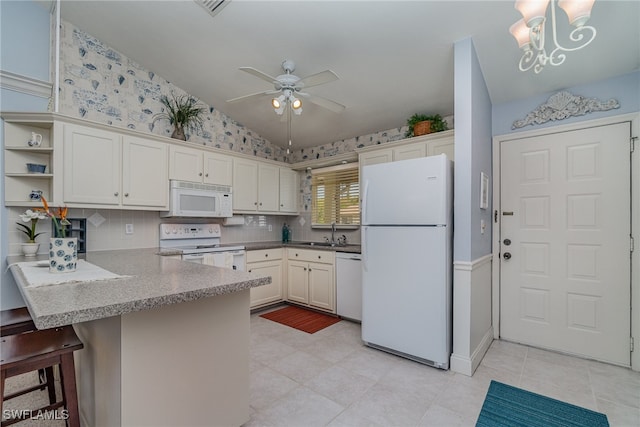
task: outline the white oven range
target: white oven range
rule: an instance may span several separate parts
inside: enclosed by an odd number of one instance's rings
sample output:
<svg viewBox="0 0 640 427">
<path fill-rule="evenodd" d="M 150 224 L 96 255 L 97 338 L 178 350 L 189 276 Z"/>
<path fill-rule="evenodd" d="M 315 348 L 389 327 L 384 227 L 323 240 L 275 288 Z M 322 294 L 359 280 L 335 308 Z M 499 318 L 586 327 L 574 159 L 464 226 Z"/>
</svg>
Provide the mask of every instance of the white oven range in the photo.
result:
<svg viewBox="0 0 640 427">
<path fill-rule="evenodd" d="M 168 224 L 162 223 L 160 227 L 159 245 L 161 249 L 173 249 L 181 252 L 181 260 L 235 269 L 241 271 L 245 271 L 245 248 L 241 245 L 221 245 L 221 229 L 220 224 Z"/>
</svg>

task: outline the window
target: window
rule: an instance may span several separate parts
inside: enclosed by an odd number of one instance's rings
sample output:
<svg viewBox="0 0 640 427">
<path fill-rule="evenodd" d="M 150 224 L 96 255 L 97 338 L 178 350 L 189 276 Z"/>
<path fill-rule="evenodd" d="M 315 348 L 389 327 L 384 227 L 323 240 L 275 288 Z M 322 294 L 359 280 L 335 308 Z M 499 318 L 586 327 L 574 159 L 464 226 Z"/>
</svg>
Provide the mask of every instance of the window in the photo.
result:
<svg viewBox="0 0 640 427">
<path fill-rule="evenodd" d="M 360 226 L 358 163 L 354 163 L 319 169 L 312 171 L 312 226 L 317 227 L 328 226 L 333 223 L 344 228 Z"/>
</svg>

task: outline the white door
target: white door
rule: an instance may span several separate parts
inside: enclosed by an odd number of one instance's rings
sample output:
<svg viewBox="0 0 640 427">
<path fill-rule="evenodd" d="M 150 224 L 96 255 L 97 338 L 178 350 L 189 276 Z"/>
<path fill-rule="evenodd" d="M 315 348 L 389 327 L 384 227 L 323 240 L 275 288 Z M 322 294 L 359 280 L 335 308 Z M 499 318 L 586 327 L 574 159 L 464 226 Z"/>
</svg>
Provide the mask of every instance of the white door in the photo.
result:
<svg viewBox="0 0 640 427">
<path fill-rule="evenodd" d="M 611 125 L 508 141 L 501 143 L 500 316 L 500 336 L 506 339 L 623 365 L 630 365 L 630 152 L 629 147 L 630 123 Z"/>
</svg>

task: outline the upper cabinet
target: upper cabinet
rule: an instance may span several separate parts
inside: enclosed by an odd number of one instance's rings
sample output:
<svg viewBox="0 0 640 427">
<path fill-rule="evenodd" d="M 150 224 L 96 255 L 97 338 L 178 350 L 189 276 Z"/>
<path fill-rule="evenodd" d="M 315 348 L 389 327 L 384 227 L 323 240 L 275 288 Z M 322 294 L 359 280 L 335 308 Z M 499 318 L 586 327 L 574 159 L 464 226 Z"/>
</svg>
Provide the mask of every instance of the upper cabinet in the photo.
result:
<svg viewBox="0 0 640 427">
<path fill-rule="evenodd" d="M 79 125 L 64 124 L 64 192 L 63 201 L 68 204 L 114 206 L 137 208 L 168 209 L 168 149 L 167 144 Z"/>
<path fill-rule="evenodd" d="M 194 148 L 173 145 L 170 147 L 169 176 L 170 179 L 201 183 L 224 185 L 232 185 L 233 175 L 233 157 Z"/>
<path fill-rule="evenodd" d="M 278 204 L 279 202 L 279 170 L 278 166 L 273 165 L 242 158 L 235 158 L 233 162 L 233 207 L 234 211 L 243 212 L 254 212 L 275 213 L 279 212 Z"/>
<path fill-rule="evenodd" d="M 298 202 L 299 186 L 298 173 L 290 169 L 281 167 L 279 170 L 279 208 L 280 212 L 291 213 L 298 213 Z"/>
<path fill-rule="evenodd" d="M 61 163 L 60 159 L 61 151 L 55 152 L 53 142 L 55 131 L 60 131 L 52 119 L 41 116 L 37 117 L 28 117 L 24 117 L 14 119 L 3 116 L 4 122 L 4 164 L 5 186 L 5 206 L 23 206 L 42 207 L 41 203 L 37 195 L 41 195 L 51 201 L 55 200 L 56 184 L 54 180 L 54 172 L 61 172 Z"/>
<path fill-rule="evenodd" d="M 437 155 L 444 153 L 450 160 L 454 160 L 454 130 L 440 132 L 384 144 L 383 146 L 370 146 L 357 150 L 359 153 L 359 160 L 360 174 L 362 171 L 362 167 L 369 165 L 410 159 L 428 156 Z"/>
</svg>

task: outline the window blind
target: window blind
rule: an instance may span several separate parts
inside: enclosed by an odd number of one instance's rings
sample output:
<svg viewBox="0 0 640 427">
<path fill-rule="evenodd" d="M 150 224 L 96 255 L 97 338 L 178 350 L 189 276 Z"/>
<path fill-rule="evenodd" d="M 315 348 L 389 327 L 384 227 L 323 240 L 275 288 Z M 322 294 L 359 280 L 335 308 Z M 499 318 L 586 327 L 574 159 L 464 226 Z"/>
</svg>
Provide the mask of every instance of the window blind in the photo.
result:
<svg viewBox="0 0 640 427">
<path fill-rule="evenodd" d="M 359 190 L 358 163 L 348 164 L 319 169 L 312 171 L 312 226 L 330 225 L 334 222 L 338 225 L 359 225 L 360 221 Z"/>
</svg>

